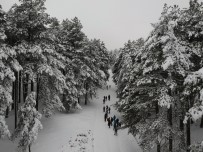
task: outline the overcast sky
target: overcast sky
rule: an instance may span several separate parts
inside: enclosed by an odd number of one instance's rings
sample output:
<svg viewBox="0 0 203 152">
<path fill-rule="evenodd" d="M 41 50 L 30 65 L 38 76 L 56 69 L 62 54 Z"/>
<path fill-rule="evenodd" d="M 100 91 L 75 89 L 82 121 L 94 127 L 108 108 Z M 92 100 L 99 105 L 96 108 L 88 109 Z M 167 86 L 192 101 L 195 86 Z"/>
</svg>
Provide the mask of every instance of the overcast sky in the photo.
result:
<svg viewBox="0 0 203 152">
<path fill-rule="evenodd" d="M 164 3 L 171 5 L 177 4 L 181 7 L 189 7 L 189 0 L 46 0 L 46 4 L 47 12 L 53 17 L 57 17 L 60 21 L 66 18 L 70 19 L 76 16 L 79 18 L 83 26 L 83 30 L 90 39 L 94 38 L 98 38 L 102 40 L 106 45 L 107 49 L 112 50 L 118 48 L 123 47 L 124 43 L 129 40 L 135 40 L 141 37 L 146 38 L 152 29 L 150 23 L 155 23 L 159 19 Z M 18 0 L 0 0 L 0 3 L 6 12 L 14 3 L 18 2 Z"/>
</svg>

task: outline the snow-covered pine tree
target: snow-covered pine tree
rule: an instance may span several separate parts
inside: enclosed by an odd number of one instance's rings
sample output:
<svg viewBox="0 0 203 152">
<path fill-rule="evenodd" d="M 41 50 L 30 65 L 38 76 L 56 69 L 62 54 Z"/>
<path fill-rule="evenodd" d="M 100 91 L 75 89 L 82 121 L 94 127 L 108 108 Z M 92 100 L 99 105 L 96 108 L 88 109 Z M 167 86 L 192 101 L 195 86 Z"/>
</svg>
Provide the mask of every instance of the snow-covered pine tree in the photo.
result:
<svg viewBox="0 0 203 152">
<path fill-rule="evenodd" d="M 86 95 L 86 100 L 85 105 L 87 102 L 87 94 L 96 94 L 96 90 L 97 88 L 101 88 L 108 79 L 109 77 L 108 69 L 109 67 L 108 63 L 109 59 L 106 47 L 105 47 L 104 43 L 99 40 L 93 39 L 95 40 L 87 40 L 85 46 L 83 50 L 86 55 L 82 60 L 86 65 L 83 65 L 82 70 L 83 68 L 82 75 L 85 79 Z"/>
<path fill-rule="evenodd" d="M 2 138 L 6 136 L 10 136 L 10 131 L 9 131 L 5 121 L 5 116 L 6 110 L 10 107 L 12 102 L 13 102 L 11 94 L 12 92 L 12 84 L 15 80 L 14 71 L 18 71 L 22 69 L 18 62 L 15 58 L 16 57 L 16 53 L 14 49 L 6 44 L 5 39 L 6 39 L 5 30 L 7 26 L 7 23 L 6 14 L 2 9 L 0 4 L 0 51 L 1 49 L 0 54 L 0 138 Z"/>
<path fill-rule="evenodd" d="M 136 41 L 128 41 L 122 49 L 120 55 L 122 56 L 122 60 L 118 60 L 118 62 L 114 65 L 113 69 L 114 75 L 114 81 L 118 81 L 116 82 L 118 85 L 117 92 L 117 96 L 118 96 L 120 100 L 118 101 L 116 106 L 119 111 L 122 111 L 123 107 L 122 102 L 123 104 L 123 99 L 125 99 L 128 95 L 128 91 L 126 88 L 131 84 L 129 84 L 133 74 L 132 72 L 134 67 L 133 65 L 136 64 L 137 56 L 139 53 L 140 49 L 144 44 L 144 40 L 141 38 Z M 121 66 L 120 69 L 121 70 L 115 70 L 119 68 L 115 66 L 118 64 Z"/>
<path fill-rule="evenodd" d="M 43 129 L 42 128 L 42 125 L 40 121 L 41 117 L 41 114 L 37 111 L 35 107 L 36 103 L 36 96 L 35 92 L 31 92 L 26 98 L 26 100 L 24 104 L 20 108 L 18 113 L 19 117 L 19 119 L 17 127 L 14 132 L 12 136 L 13 139 L 17 139 L 18 141 L 18 147 L 20 151 L 25 152 L 29 149 L 29 152 L 31 152 L 31 145 L 36 141 L 38 134 L 39 130 Z"/>
<path fill-rule="evenodd" d="M 15 5 L 9 10 L 8 17 L 11 28 L 7 29 L 7 42 L 15 47 L 17 54 L 17 58 L 20 62 L 23 67 L 22 73 L 25 79 L 29 75 L 29 80 L 36 82 L 37 77 L 41 82 L 43 81 L 46 83 L 39 83 L 39 99 L 44 105 L 43 110 L 46 116 L 50 116 L 54 111 L 55 108 L 63 110 L 64 108 L 59 97 L 59 92 L 62 92 L 65 87 L 66 89 L 65 77 L 59 69 L 63 69 L 65 67 L 62 61 L 64 60 L 63 56 L 55 51 L 53 40 L 53 34 L 48 32 L 49 25 L 51 21 L 48 14 L 44 12 L 46 11 L 44 6 L 45 0 L 40 1 L 38 0 L 20 0 L 20 5 Z"/>
<path fill-rule="evenodd" d="M 191 57 L 193 61 L 194 67 L 190 69 L 189 73 L 185 79 L 184 82 L 184 90 L 183 94 L 186 100 L 187 106 L 187 111 L 184 122 L 186 124 L 187 130 L 187 145 L 188 147 L 191 143 L 190 132 L 190 119 L 191 119 L 195 122 L 197 121 L 196 120 L 201 118 L 201 122 L 200 127 L 203 123 L 203 119 L 202 114 L 203 116 L 202 110 L 203 112 L 202 103 L 202 68 L 203 64 L 202 51 L 202 40 L 203 36 L 202 27 L 202 22 L 203 18 L 202 15 L 203 5 L 202 3 L 197 1 L 198 0 L 191 0 L 189 8 L 183 10 L 178 22 L 179 26 L 180 25 L 177 31 L 181 34 L 181 38 L 188 42 L 193 50 L 196 54 L 197 55 Z M 202 145 L 200 144 L 195 144 L 191 146 L 191 151 L 195 151 L 195 147 L 196 147 L 196 151 L 200 151 L 202 150 Z M 183 32 L 183 31 L 187 31 L 188 32 Z M 188 151 L 190 150 L 189 148 Z M 199 150 L 198 149 L 199 146 Z"/>
<path fill-rule="evenodd" d="M 84 54 L 81 54 L 80 51 L 83 46 L 83 42 L 85 37 L 85 34 L 81 31 L 82 27 L 81 23 L 80 22 L 77 18 L 73 18 L 75 19 L 69 20 L 67 19 L 62 21 L 62 24 L 58 23 L 58 26 L 54 29 L 51 30 L 56 30 L 55 33 L 56 50 L 61 54 L 64 56 L 65 60 L 64 59 L 65 68 L 61 69 L 63 73 L 66 78 L 66 84 L 67 86 L 63 93 L 63 103 L 67 111 L 71 109 L 77 108 L 81 108 L 78 104 L 78 98 L 82 95 L 83 95 L 82 91 L 80 94 L 80 90 L 84 90 L 81 84 L 80 74 L 80 70 L 81 62 L 80 60 L 81 56 L 84 56 Z"/>
<path fill-rule="evenodd" d="M 179 113 L 184 113 L 181 109 L 183 100 L 178 96 L 182 93 L 184 86 L 183 87 L 184 78 L 191 69 L 195 67 L 192 58 L 194 56 L 198 56 L 197 49 L 189 47 L 189 43 L 181 39 L 181 35 L 177 35 L 180 33 L 173 32 L 178 29 L 177 24 L 180 15 L 180 11 L 177 6 L 169 7 L 165 5 L 162 15 L 158 23 L 153 25 L 154 29 L 146 41 L 143 48 L 142 47 L 134 65 L 134 71 L 129 85 L 125 89 L 129 91 L 128 95 L 122 103 L 123 107 L 122 111 L 123 111 L 124 122 L 127 128 L 129 126 L 129 132 L 135 135 L 139 133 L 141 140 L 141 145 L 144 149 L 148 149 L 155 144 L 158 144 L 159 150 L 157 151 L 169 151 L 176 150 L 180 151 L 185 149 L 184 143 L 185 143 L 183 136 L 184 130 L 179 131 Z M 175 139 L 175 143 L 180 143 L 179 145 L 173 144 Z M 165 145 L 169 145 L 168 149 Z"/>
</svg>

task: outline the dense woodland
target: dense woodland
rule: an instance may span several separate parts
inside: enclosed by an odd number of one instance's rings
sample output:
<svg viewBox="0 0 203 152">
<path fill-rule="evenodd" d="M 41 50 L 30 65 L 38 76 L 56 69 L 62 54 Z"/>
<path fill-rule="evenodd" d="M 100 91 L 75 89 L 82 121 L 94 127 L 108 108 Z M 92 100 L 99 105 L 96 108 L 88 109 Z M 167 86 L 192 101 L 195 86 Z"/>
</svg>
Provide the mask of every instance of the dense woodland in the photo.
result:
<svg viewBox="0 0 203 152">
<path fill-rule="evenodd" d="M 120 49 L 120 53 L 113 68 L 113 78 L 118 87 L 117 93 L 119 100 L 116 105 L 117 109 L 122 113 L 124 126 L 129 128 L 129 132 L 135 136 L 139 136 L 141 147 L 146 151 L 156 148 L 158 152 L 183 152 L 187 151 L 196 152 L 203 152 L 203 143 L 198 143 L 191 145 L 191 123 L 195 123 L 199 118 L 201 121 L 200 127 L 203 127 L 203 52 L 203 4 L 195 0 L 191 0 L 189 4 L 189 8 L 182 9 L 177 6 L 169 6 L 165 5 L 158 21 L 152 25 L 153 29 L 146 40 L 141 38 L 135 41 L 128 41 L 123 48 Z"/>
<path fill-rule="evenodd" d="M 46 13 L 45 0 L 19 0 L 19 4 L 14 4 L 8 12 L 5 12 L 0 4 L 0 138 L 7 138 L 18 141 L 19 152 L 31 151 L 31 145 L 36 139 L 39 131 L 43 127 L 40 121 L 42 115 L 49 117 L 53 115 L 55 110 L 64 111 L 69 111 L 73 109 L 80 109 L 81 98 L 84 99 L 87 105 L 88 99 L 96 95 L 96 90 L 104 85 L 109 77 L 108 70 L 112 64 L 113 79 L 117 86 L 117 95 L 119 99 L 115 106 L 122 115 L 122 128 L 128 128 L 130 133 L 136 137 L 139 136 L 139 143 L 144 151 L 150 151 L 156 148 L 157 152 L 203 152 L 203 142 L 191 144 L 191 124 L 201 120 L 200 127 L 203 128 L 203 44 L 203 4 L 196 0 L 190 0 L 189 4 L 189 8 L 180 8 L 177 6 L 169 6 L 165 5 L 158 21 L 152 24 L 153 29 L 146 39 L 141 38 L 134 41 L 128 41 L 123 48 L 114 51 L 108 52 L 103 42 L 97 39 L 90 40 L 82 30 L 82 25 L 80 21 L 77 17 L 60 21 Z M 9 116 L 11 111 L 14 111 L 14 132 L 9 131 L 6 120 Z"/>
<path fill-rule="evenodd" d="M 66 111 L 73 109 L 81 108 L 79 104 L 81 97 L 85 99 L 85 104 L 88 104 L 88 99 L 96 94 L 96 89 L 101 88 L 109 78 L 109 54 L 103 42 L 98 39 L 89 40 L 82 30 L 82 25 L 77 17 L 70 20 L 66 19 L 60 21 L 46 13 L 45 0 L 19 0 L 19 3 L 12 6 L 8 12 L 5 12 L 0 4 L 0 138 L 4 138 L 8 137 L 11 141 L 17 139 L 18 143 L 18 147 L 20 151 L 31 151 L 31 145 L 36 140 L 38 132 L 43 127 L 40 121 L 42 114 L 48 118 L 53 114 L 55 110 Z M 8 118 L 11 110 L 15 110 L 15 132 L 10 132 L 6 123 L 6 118 Z"/>
</svg>

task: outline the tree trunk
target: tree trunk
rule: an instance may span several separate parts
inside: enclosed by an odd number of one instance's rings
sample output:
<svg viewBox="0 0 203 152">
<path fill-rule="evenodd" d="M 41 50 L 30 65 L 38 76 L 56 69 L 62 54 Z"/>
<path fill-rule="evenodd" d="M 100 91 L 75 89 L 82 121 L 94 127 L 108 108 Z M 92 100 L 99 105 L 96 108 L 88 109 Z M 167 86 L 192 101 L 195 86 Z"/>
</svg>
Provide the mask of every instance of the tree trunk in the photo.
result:
<svg viewBox="0 0 203 152">
<path fill-rule="evenodd" d="M 161 147 L 159 142 L 157 145 L 157 152 L 161 152 Z"/>
<path fill-rule="evenodd" d="M 29 145 L 29 152 L 31 152 L 31 145 Z"/>
<path fill-rule="evenodd" d="M 78 103 L 80 103 L 80 97 L 78 95 Z"/>
<path fill-rule="evenodd" d="M 161 152 L 161 146 L 158 140 L 157 147 L 157 152 Z M 156 108 L 156 116 L 159 112 L 159 106 L 157 101 L 156 106 L 155 110 Z"/>
<path fill-rule="evenodd" d="M 14 101 L 15 105 L 14 103 L 15 111 L 15 128 L 17 128 L 17 119 L 18 105 L 18 98 L 19 100 L 18 95 L 19 95 L 18 92 L 19 87 L 18 86 L 18 72 L 15 72 L 15 79 L 16 77 L 15 84 L 15 100 Z"/>
<path fill-rule="evenodd" d="M 9 112 L 9 106 L 7 106 L 5 118 L 8 118 Z"/>
<path fill-rule="evenodd" d="M 159 112 L 159 106 L 157 101 L 156 105 L 155 110 L 156 108 L 156 114 L 160 113 Z"/>
<path fill-rule="evenodd" d="M 201 118 L 200 128 L 203 128 L 203 114 Z"/>
<path fill-rule="evenodd" d="M 20 104 L 21 102 L 21 86 L 22 82 L 21 71 L 19 71 L 19 85 L 18 89 L 19 93 L 19 99 L 18 100 Z"/>
<path fill-rule="evenodd" d="M 186 132 L 187 136 L 186 140 L 187 148 L 187 152 L 190 152 L 189 146 L 191 145 L 191 133 L 190 129 L 191 119 L 189 118 L 186 125 Z M 190 106 L 190 102 L 191 96 L 190 96 L 188 101 L 187 104 L 187 108 L 186 106 L 187 112 L 189 110 Z"/>
<path fill-rule="evenodd" d="M 85 99 L 85 105 L 87 105 L 88 95 L 87 90 L 88 92 L 88 83 L 86 82 L 85 86 L 86 90 Z"/>
<path fill-rule="evenodd" d="M 34 90 L 34 83 L 31 79 L 31 92 L 35 91 Z"/>
<path fill-rule="evenodd" d="M 65 93 L 66 90 L 64 88 L 63 93 L 62 101 L 64 104 L 65 101 L 65 96 L 66 98 Z M 64 69 L 63 68 L 62 72 L 65 77 L 66 74 L 64 73 L 66 73 Z"/>
<path fill-rule="evenodd" d="M 28 81 L 29 77 L 27 73 L 25 78 L 24 78 L 23 91 L 24 91 L 23 93 L 24 99 L 24 103 L 28 94 Z"/>
<path fill-rule="evenodd" d="M 13 101 L 12 106 L 12 111 L 14 108 L 14 104 L 15 100 L 14 102 L 15 98 L 15 82 L 13 82 L 12 89 L 12 99 Z"/>
<path fill-rule="evenodd" d="M 172 130 L 172 104 L 168 110 L 168 118 L 169 124 Z M 173 144 L 172 135 L 172 131 L 170 131 L 169 142 L 169 152 L 172 152 L 173 150 Z"/>
<path fill-rule="evenodd" d="M 93 98 L 92 95 L 92 90 L 91 90 L 90 94 L 91 100 Z"/>
<path fill-rule="evenodd" d="M 181 144 L 179 145 L 180 147 L 180 149 L 185 149 L 186 145 L 185 140 L 184 124 L 183 125 L 184 117 L 184 112 L 185 114 L 184 110 L 184 106 L 183 104 L 181 110 L 182 110 L 181 114 L 180 119 L 179 125 L 180 123 L 179 127 L 182 134 L 181 137 Z"/>
<path fill-rule="evenodd" d="M 187 139 L 187 152 L 190 152 L 189 146 L 191 145 L 191 137 L 190 124 L 191 123 L 189 118 L 186 125 Z"/>
<path fill-rule="evenodd" d="M 38 112 L 39 97 L 39 89 L 40 79 L 38 75 L 37 76 L 37 89 L 36 93 L 37 91 L 36 102 L 36 106 L 35 107 Z"/>
</svg>

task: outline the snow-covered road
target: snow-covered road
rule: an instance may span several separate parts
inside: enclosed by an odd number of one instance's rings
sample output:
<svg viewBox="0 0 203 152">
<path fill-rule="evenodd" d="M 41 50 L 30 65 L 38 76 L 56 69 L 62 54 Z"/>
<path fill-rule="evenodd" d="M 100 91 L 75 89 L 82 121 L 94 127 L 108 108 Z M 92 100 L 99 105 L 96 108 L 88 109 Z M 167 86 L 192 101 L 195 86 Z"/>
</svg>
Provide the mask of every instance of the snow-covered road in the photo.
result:
<svg viewBox="0 0 203 152">
<path fill-rule="evenodd" d="M 112 127 L 108 129 L 107 123 L 104 122 L 104 114 L 102 111 L 103 104 L 102 102 L 103 96 L 106 96 L 110 94 L 111 98 L 111 100 L 106 102 L 106 105 L 110 105 L 114 104 L 117 100 L 115 90 L 116 92 L 116 87 L 112 81 L 111 77 L 108 83 L 112 87 L 108 90 L 98 90 L 98 93 L 99 99 L 95 99 L 96 109 L 94 109 L 96 112 L 94 127 L 93 131 L 94 139 L 94 152 L 141 152 L 141 150 L 137 144 L 136 140 L 130 135 L 127 134 L 127 130 L 118 130 L 118 136 L 115 136 Z M 111 106 L 111 112 L 110 116 L 116 115 L 116 117 L 120 117 L 119 113 Z"/>
</svg>

